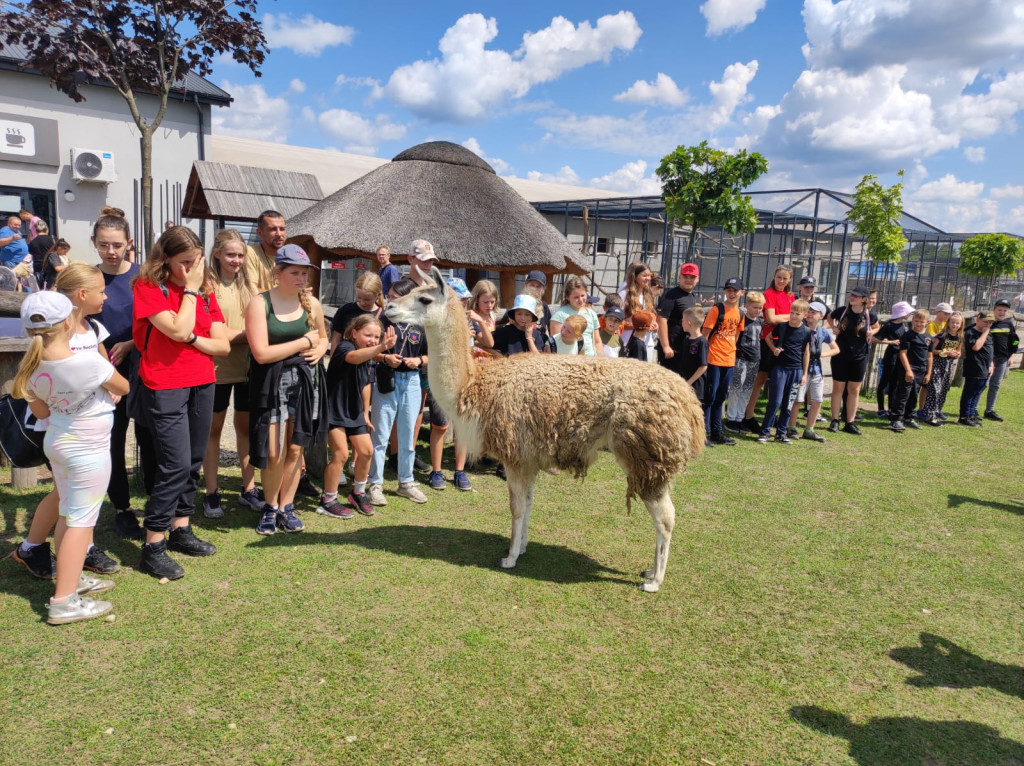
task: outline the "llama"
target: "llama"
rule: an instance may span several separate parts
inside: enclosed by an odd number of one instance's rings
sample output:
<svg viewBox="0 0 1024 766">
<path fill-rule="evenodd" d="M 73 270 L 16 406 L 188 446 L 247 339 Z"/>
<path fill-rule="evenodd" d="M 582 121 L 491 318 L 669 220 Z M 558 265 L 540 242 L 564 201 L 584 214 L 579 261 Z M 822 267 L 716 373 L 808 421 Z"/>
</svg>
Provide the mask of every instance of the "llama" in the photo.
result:
<svg viewBox="0 0 1024 766">
<path fill-rule="evenodd" d="M 435 266 L 429 282 L 389 305 L 385 312 L 391 321 L 415 323 L 425 328 L 429 351 L 428 377 L 433 397 L 449 416 L 471 455 L 488 454 L 505 465 L 512 517 L 509 555 L 498 562 L 502 568 L 513 568 L 526 549 L 536 475 L 541 469 L 557 468 L 582 478 L 602 447 L 607 446 L 627 475 L 627 509 L 633 496 L 641 498 L 653 519 L 656 535 L 654 566 L 642 573 L 642 590 L 657 592 L 665 574 L 675 516 L 670 494 L 672 479 L 704 448 L 704 421 L 701 405 L 690 386 L 678 375 L 659 366 L 630 360 L 526 353 L 476 366 L 470 354 L 470 336 L 465 312 Z"/>
</svg>

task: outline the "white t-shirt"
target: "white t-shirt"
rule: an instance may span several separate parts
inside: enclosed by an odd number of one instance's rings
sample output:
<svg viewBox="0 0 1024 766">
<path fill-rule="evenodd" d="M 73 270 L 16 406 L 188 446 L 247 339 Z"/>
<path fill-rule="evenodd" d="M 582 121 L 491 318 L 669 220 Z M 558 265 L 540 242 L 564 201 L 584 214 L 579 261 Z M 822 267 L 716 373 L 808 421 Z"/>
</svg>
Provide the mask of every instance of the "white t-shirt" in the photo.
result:
<svg viewBox="0 0 1024 766">
<path fill-rule="evenodd" d="M 99 344 L 103 343 L 111 335 L 102 324 L 97 320 L 90 318 L 86 320 L 89 328 L 85 333 L 77 333 L 72 336 L 69 342 L 72 352 L 77 353 L 84 351 L 90 351 L 98 353 Z M 95 324 L 96 330 L 92 329 Z"/>
<path fill-rule="evenodd" d="M 97 353 L 76 353 L 66 358 L 53 361 L 42 360 L 28 382 L 28 391 L 38 399 L 46 403 L 50 410 L 50 426 L 70 431 L 75 421 L 98 417 L 113 412 L 115 406 L 110 395 L 101 385 L 110 380 L 115 371 L 113 365 Z"/>
</svg>

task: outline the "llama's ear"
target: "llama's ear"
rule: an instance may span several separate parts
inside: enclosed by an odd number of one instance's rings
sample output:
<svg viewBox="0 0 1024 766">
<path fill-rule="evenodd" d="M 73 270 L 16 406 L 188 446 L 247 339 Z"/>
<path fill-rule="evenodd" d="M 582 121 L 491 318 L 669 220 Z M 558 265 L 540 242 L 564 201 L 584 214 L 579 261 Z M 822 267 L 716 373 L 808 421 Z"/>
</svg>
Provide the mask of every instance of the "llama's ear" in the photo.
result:
<svg viewBox="0 0 1024 766">
<path fill-rule="evenodd" d="M 434 265 L 431 270 L 431 277 L 436 287 L 436 291 L 438 294 L 441 301 L 446 300 L 446 283 L 439 269 Z"/>
</svg>

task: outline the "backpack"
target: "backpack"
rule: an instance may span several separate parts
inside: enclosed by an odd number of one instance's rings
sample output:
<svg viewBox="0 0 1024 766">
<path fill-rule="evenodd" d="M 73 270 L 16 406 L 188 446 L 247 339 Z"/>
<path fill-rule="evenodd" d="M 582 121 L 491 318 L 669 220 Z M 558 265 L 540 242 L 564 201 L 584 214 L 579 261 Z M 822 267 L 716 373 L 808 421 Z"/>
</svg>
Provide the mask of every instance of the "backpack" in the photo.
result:
<svg viewBox="0 0 1024 766">
<path fill-rule="evenodd" d="M 716 303 L 714 308 L 718 311 L 715 323 L 708 336 L 709 345 L 714 335 L 718 332 L 723 322 L 725 308 L 724 303 Z M 740 311 L 740 322 L 737 331 L 737 335 L 742 333 L 746 326 L 746 317 L 744 313 Z"/>
</svg>

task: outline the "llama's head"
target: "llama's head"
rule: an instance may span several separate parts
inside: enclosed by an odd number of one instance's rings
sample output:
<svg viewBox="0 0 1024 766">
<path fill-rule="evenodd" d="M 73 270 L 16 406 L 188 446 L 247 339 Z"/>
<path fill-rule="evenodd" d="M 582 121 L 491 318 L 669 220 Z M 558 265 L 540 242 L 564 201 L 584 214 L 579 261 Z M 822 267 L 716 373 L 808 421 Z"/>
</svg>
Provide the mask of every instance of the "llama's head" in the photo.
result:
<svg viewBox="0 0 1024 766">
<path fill-rule="evenodd" d="M 434 266 L 425 284 L 416 288 L 407 295 L 390 302 L 385 312 L 386 316 L 394 322 L 417 324 L 425 328 L 439 326 L 445 321 L 449 296 L 455 296 L 447 286 L 439 270 Z"/>
</svg>

